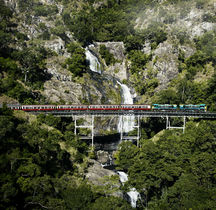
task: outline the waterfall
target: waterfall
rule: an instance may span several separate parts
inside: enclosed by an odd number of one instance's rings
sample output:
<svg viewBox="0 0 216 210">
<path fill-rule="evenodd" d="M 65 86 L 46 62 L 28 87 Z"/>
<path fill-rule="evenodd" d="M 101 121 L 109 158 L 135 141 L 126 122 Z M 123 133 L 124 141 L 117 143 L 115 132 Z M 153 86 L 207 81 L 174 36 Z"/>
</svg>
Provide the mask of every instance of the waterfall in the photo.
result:
<svg viewBox="0 0 216 210">
<path fill-rule="evenodd" d="M 128 181 L 128 176 L 125 172 L 119 171 L 117 172 L 119 175 L 121 183 L 126 183 L 124 182 Z"/>
<path fill-rule="evenodd" d="M 109 160 L 107 163 L 103 164 L 101 162 L 101 166 L 104 168 L 108 168 L 112 166 L 113 164 L 113 159 L 111 154 L 108 154 Z"/>
<path fill-rule="evenodd" d="M 138 193 L 135 188 L 131 188 L 129 192 L 127 192 L 128 197 L 129 195 L 131 206 L 134 208 L 136 208 L 136 204 L 138 200 L 140 197 L 139 191 Z M 116 172 L 118 173 L 121 183 L 123 184 L 128 181 L 128 175 L 124 172 L 120 171 Z"/>
<path fill-rule="evenodd" d="M 89 66 L 91 71 L 96 72 L 100 74 L 101 74 L 101 65 L 96 55 L 94 55 L 92 51 L 87 47 L 86 46 L 85 52 L 86 58 L 89 63 Z"/>
<path fill-rule="evenodd" d="M 91 72 L 92 71 L 101 74 L 101 65 L 96 55 L 91 51 L 91 47 L 94 47 L 94 45 L 89 45 L 89 46 L 85 48 L 86 59 L 88 60 Z M 122 130 L 125 133 L 127 133 L 133 130 L 134 129 L 135 121 L 135 117 L 133 116 L 120 116 L 120 119 L 118 125 L 118 130 L 119 134 Z M 126 85 L 121 83 L 118 80 L 117 83 L 121 86 L 121 90 L 122 104 L 133 104 L 133 99 L 129 89 Z"/>
<path fill-rule="evenodd" d="M 121 116 L 120 120 L 118 124 L 118 131 L 121 132 L 121 125 L 123 129 L 123 132 L 128 133 L 128 132 L 133 130 L 134 129 L 135 121 L 135 117 L 133 116 Z M 129 89 L 125 84 L 121 84 L 121 83 L 117 81 L 120 86 L 121 86 L 122 96 L 122 104 L 133 104 L 133 99 Z M 123 123 L 122 125 L 120 124 Z"/>
<path fill-rule="evenodd" d="M 140 197 L 139 191 L 138 193 L 135 188 L 131 188 L 133 189 L 130 189 L 129 193 L 128 191 L 127 193 L 130 198 L 131 206 L 134 208 L 136 208 L 136 204 L 138 200 Z"/>
<path fill-rule="evenodd" d="M 97 73 L 101 74 L 101 65 L 96 55 L 94 55 L 92 51 L 88 48 L 92 46 L 90 46 L 85 49 L 86 58 L 89 62 L 90 70 Z M 128 132 L 133 130 L 134 129 L 135 121 L 135 117 L 133 116 L 121 116 L 121 118 L 118 124 L 118 130 L 120 133 L 123 127 L 123 132 L 128 133 Z M 117 81 L 117 83 L 121 86 L 121 90 L 122 104 L 133 104 L 133 99 L 129 89 L 125 84 L 121 84 L 121 83 Z M 136 204 L 140 196 L 139 192 L 137 192 L 135 188 L 131 188 L 129 192 L 127 192 L 127 194 L 130 199 L 131 206 L 134 208 L 136 208 Z M 121 182 L 124 186 L 124 183 L 128 181 L 128 175 L 125 173 L 121 171 L 116 172 L 118 173 Z M 112 165 L 112 159 L 110 155 L 109 157 L 109 162 L 111 163 L 102 164 L 101 163 L 102 167 L 106 167 Z"/>
</svg>

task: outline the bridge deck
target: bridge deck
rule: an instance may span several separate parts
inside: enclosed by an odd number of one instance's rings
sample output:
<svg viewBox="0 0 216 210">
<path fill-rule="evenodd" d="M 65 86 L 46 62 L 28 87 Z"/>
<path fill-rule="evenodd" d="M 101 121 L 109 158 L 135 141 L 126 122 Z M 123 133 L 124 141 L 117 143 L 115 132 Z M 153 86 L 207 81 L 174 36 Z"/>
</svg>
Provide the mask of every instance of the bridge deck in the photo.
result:
<svg viewBox="0 0 216 210">
<path fill-rule="evenodd" d="M 31 112 L 31 113 L 36 114 L 42 114 L 40 113 L 48 114 L 52 114 L 56 116 L 66 117 L 82 115 L 97 116 L 119 116 L 117 115 L 131 116 L 136 115 L 134 116 L 153 117 L 181 117 L 185 116 L 187 117 L 204 118 L 208 119 L 209 118 L 216 118 L 216 112 L 184 112 L 178 111 L 174 112 L 160 111 L 126 111 L 128 110 L 112 111 L 113 110 L 106 111 L 100 110 L 102 111 L 92 111 L 86 110 L 88 111 L 44 111 L 38 112 L 40 111 L 35 112 Z"/>
</svg>

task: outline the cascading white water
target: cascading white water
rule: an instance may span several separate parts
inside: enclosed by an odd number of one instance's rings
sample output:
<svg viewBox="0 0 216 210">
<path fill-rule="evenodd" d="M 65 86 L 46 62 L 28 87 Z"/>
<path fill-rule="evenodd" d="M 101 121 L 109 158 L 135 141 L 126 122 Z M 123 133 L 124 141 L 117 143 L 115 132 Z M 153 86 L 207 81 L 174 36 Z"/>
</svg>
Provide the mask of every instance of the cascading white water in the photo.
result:
<svg viewBox="0 0 216 210">
<path fill-rule="evenodd" d="M 121 117 L 118 124 L 118 131 L 121 132 L 121 130 L 126 133 L 127 133 L 130 131 L 132 131 L 135 123 L 135 117 L 133 116 L 121 116 Z M 92 71 L 101 74 L 101 65 L 97 57 L 93 54 L 89 48 L 89 47 L 93 47 L 90 45 L 85 49 L 86 58 L 89 62 L 91 72 Z M 133 99 L 129 89 L 125 84 L 121 84 L 120 82 L 117 83 L 121 86 L 122 94 L 122 104 L 133 104 Z"/>
<path fill-rule="evenodd" d="M 136 208 L 136 204 L 138 200 L 140 197 L 139 191 L 138 193 L 135 188 L 131 188 L 129 192 L 127 192 L 127 194 L 130 198 L 131 206 L 134 208 Z M 116 172 L 119 174 L 119 177 L 122 184 L 124 184 L 127 180 L 128 182 L 128 175 L 124 172 L 120 171 Z"/>
<path fill-rule="evenodd" d="M 108 166 L 112 166 L 113 164 L 113 159 L 111 154 L 108 154 L 109 160 L 110 161 L 104 164 L 101 163 L 101 165 L 103 168 Z"/>
<path fill-rule="evenodd" d="M 120 171 L 116 172 L 120 175 L 119 176 L 121 183 L 126 183 L 124 182 L 128 181 L 128 175 L 124 172 Z"/>
<path fill-rule="evenodd" d="M 90 68 L 91 71 L 96 72 L 100 74 L 101 74 L 101 65 L 97 57 L 90 51 L 88 47 L 85 49 L 85 52 L 86 58 L 89 62 Z"/>
<path fill-rule="evenodd" d="M 136 204 L 138 200 L 140 197 L 139 191 L 138 193 L 135 188 L 131 188 L 129 192 L 127 192 L 127 193 L 130 198 L 131 206 L 134 208 L 136 208 Z"/>
<path fill-rule="evenodd" d="M 118 127 L 118 131 L 121 132 L 121 128 L 123 128 L 123 132 L 129 133 L 128 132 L 134 130 L 135 118 L 134 116 L 120 116 L 123 118 L 119 120 Z M 89 62 L 91 71 L 96 72 L 101 74 L 101 65 L 97 57 L 90 51 L 88 47 L 87 47 L 85 52 L 86 56 L 86 58 Z M 121 83 L 117 81 L 118 83 L 121 87 L 122 93 L 121 98 L 122 96 L 122 104 L 133 104 L 133 99 L 129 89 L 125 84 L 121 84 Z M 137 201 L 140 197 L 139 191 L 138 193 L 135 188 L 131 188 L 129 192 L 127 192 L 127 196 L 128 195 L 130 199 L 131 205 L 134 208 L 136 208 L 136 205 Z M 125 173 L 121 171 L 118 171 L 119 177 L 122 184 L 124 184 L 127 180 L 128 182 L 128 175 Z M 112 164 L 112 160 L 110 157 L 110 164 Z M 102 165 L 102 167 L 107 166 L 107 163 L 106 165 Z"/>
<path fill-rule="evenodd" d="M 118 124 L 118 131 L 121 132 L 121 127 L 123 130 L 123 132 L 129 133 L 128 132 L 133 130 L 134 129 L 135 121 L 135 117 L 133 116 L 121 116 L 121 117 Z M 122 94 L 122 104 L 133 104 L 133 99 L 129 89 L 125 84 L 121 84 L 120 82 L 117 83 L 121 86 Z M 124 124 L 121 124 L 122 123 Z"/>
</svg>

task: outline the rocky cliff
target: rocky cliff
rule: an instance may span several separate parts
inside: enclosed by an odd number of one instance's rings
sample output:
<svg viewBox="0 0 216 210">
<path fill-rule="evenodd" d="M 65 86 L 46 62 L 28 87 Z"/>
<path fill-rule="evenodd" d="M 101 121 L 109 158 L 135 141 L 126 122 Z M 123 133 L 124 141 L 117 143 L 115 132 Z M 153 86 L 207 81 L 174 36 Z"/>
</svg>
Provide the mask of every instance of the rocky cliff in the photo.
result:
<svg viewBox="0 0 216 210">
<path fill-rule="evenodd" d="M 68 28 L 63 19 L 65 18 L 68 11 L 75 15 L 77 11 L 89 4 L 83 1 L 67 4 L 61 1 L 49 0 L 26 1 L 26 2 L 10 0 L 5 0 L 6 5 L 10 7 L 16 13 L 16 19 L 17 29 L 21 32 L 26 34 L 28 38 L 25 45 L 36 45 L 43 46 L 55 53 L 46 62 L 46 71 L 52 75 L 51 79 L 44 84 L 44 90 L 41 92 L 48 102 L 75 103 L 119 103 L 120 94 L 119 87 L 111 77 L 128 83 L 134 92 L 136 83 L 149 80 L 149 72 L 156 78 L 158 84 L 154 86 L 154 92 L 164 89 L 168 86 L 169 82 L 176 78 L 179 73 L 179 56 L 183 51 L 185 58 L 194 54 L 196 50 L 194 44 L 194 39 L 216 28 L 216 22 L 214 18 L 216 10 L 216 6 L 214 1 L 179 1 L 176 3 L 169 3 L 172 1 L 160 1 L 153 6 L 147 6 L 141 11 L 133 15 L 135 20 L 134 25 L 134 29 L 139 33 L 147 34 L 151 31 L 154 31 L 154 27 L 161 30 L 166 37 L 165 39 L 156 45 L 152 44 L 150 36 L 143 40 L 141 51 L 152 57 L 143 68 L 143 71 L 139 73 L 139 80 L 130 73 L 131 62 L 125 49 L 125 43 L 121 41 L 117 42 L 108 41 L 104 42 L 95 41 L 92 49 L 97 55 L 104 67 L 101 75 L 93 74 L 89 71 L 84 74 L 83 78 L 74 78 L 72 74 L 65 68 L 64 64 L 65 60 L 71 56 L 67 49 L 67 43 L 76 42 L 73 32 Z M 100 54 L 100 45 L 105 45 L 107 49 L 115 58 L 115 62 L 108 65 Z M 107 1 L 95 1 L 93 7 L 96 9 L 107 6 Z M 138 91 L 136 101 L 144 103 L 150 101 L 149 97 L 141 96 Z M 19 49 L 23 46 L 15 46 Z"/>
</svg>

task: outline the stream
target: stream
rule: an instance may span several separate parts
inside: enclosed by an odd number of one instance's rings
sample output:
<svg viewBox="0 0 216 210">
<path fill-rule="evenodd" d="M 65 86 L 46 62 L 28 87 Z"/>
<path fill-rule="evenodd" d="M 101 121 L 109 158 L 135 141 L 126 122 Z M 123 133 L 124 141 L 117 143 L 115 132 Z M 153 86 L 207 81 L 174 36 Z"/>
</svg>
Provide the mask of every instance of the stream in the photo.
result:
<svg viewBox="0 0 216 210">
<path fill-rule="evenodd" d="M 137 192 L 135 188 L 131 188 L 129 192 L 127 192 L 127 194 L 129 197 L 130 202 L 132 207 L 135 208 L 136 208 L 136 206 L 138 199 L 140 199 L 141 198 L 139 192 Z M 123 185 L 124 185 L 124 183 L 128 181 L 128 175 L 124 172 L 120 171 L 116 172 L 119 174 L 120 180 Z"/>
</svg>

